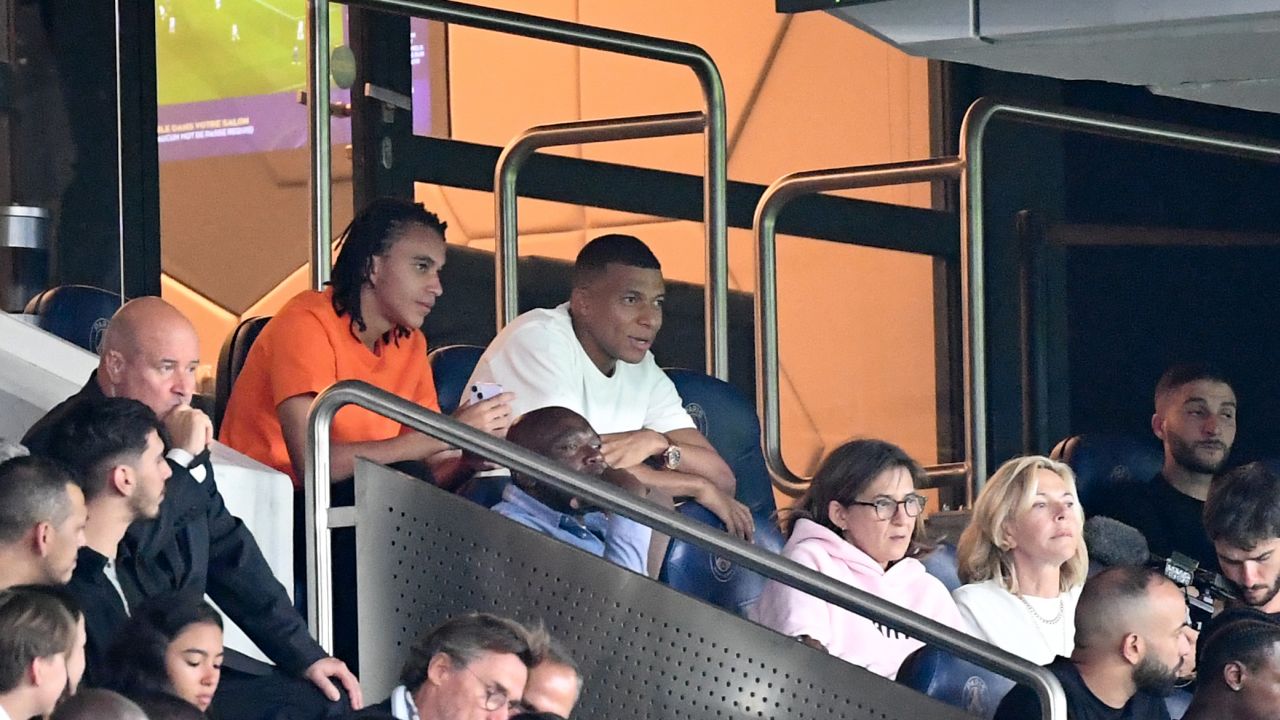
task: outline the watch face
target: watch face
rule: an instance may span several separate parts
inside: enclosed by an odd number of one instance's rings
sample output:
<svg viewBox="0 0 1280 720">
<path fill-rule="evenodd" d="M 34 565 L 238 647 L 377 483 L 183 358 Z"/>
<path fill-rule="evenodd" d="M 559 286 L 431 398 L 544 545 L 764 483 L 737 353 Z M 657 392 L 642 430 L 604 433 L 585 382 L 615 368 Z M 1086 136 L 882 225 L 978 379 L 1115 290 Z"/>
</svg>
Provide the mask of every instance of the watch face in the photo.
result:
<svg viewBox="0 0 1280 720">
<path fill-rule="evenodd" d="M 664 453 L 664 459 L 666 468 L 672 470 L 676 469 L 681 461 L 681 451 L 679 447 L 675 445 L 670 445 Z"/>
</svg>

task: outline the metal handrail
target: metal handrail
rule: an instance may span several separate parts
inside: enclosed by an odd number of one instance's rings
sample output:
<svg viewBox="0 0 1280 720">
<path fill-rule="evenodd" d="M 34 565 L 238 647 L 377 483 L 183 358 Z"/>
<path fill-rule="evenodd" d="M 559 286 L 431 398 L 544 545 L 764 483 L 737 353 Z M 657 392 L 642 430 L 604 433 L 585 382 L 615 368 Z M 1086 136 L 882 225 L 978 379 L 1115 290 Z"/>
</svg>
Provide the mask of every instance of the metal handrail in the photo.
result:
<svg viewBox="0 0 1280 720">
<path fill-rule="evenodd" d="M 311 238 L 310 277 L 313 290 L 322 290 L 330 275 L 332 263 L 332 159 L 330 117 L 329 0 L 308 0 L 308 75 L 307 79 L 308 139 L 310 146 L 310 205 L 309 228 Z"/>
<path fill-rule="evenodd" d="M 727 125 L 723 82 L 716 64 L 705 50 L 691 44 L 446 0 L 343 0 L 343 4 L 428 18 L 444 22 L 688 66 L 698 78 L 706 102 L 704 193 L 707 281 L 705 297 L 707 330 L 706 349 L 708 373 L 721 379 L 728 379 Z M 308 0 L 310 34 L 308 40 L 310 46 L 308 82 L 309 136 L 311 144 L 312 236 L 312 280 L 314 289 L 321 289 L 330 272 L 331 208 L 332 204 L 329 113 L 328 0 Z"/>
<path fill-rule="evenodd" d="M 942 649 L 1034 688 L 1040 699 L 1044 719 L 1054 720 L 1066 717 L 1065 697 L 1060 684 L 1048 670 L 929 618 L 910 611 L 877 596 L 835 580 L 795 562 L 735 538 L 719 530 L 638 499 L 624 491 L 581 473 L 567 470 L 548 459 L 360 381 L 346 380 L 334 384 L 317 396 L 309 409 L 305 476 L 306 520 L 310 627 L 324 649 L 332 649 L 332 554 L 329 527 L 352 524 L 350 517 L 336 517 L 330 508 L 330 429 L 333 417 L 343 406 L 356 405 L 449 444 L 583 499 L 589 504 L 643 522 L 658 531 L 694 544 L 741 566 Z"/>
<path fill-rule="evenodd" d="M 701 112 L 677 113 L 568 122 L 535 126 L 524 131 L 505 146 L 495 166 L 494 181 L 496 215 L 495 274 L 496 325 L 499 332 L 518 315 L 518 238 L 517 179 L 525 161 L 539 149 L 556 146 L 669 136 L 703 132 L 706 126 L 706 115 Z M 706 280 L 708 289 L 715 280 L 710 272 Z"/>
<path fill-rule="evenodd" d="M 792 472 L 786 465 L 781 448 L 777 299 L 776 223 L 785 205 L 800 196 L 828 191 L 854 189 L 958 178 L 964 169 L 964 161 L 958 157 L 943 157 L 895 163 L 793 173 L 779 178 L 763 194 L 757 206 L 753 226 L 756 254 L 756 290 L 754 298 L 755 315 L 757 406 L 761 419 L 762 446 L 765 462 L 775 487 L 789 495 L 801 493 L 810 480 Z"/>
<path fill-rule="evenodd" d="M 1264 161 L 1280 161 L 1280 143 L 1261 142 L 1247 138 L 1178 125 L 1140 121 L 1113 115 L 1033 105 L 1008 103 L 981 97 L 967 111 L 961 127 L 960 152 L 966 166 L 962 176 L 962 269 L 964 302 L 966 398 L 970 401 L 966 422 L 968 458 L 972 473 L 971 492 L 976 493 L 987 478 L 986 377 L 986 355 L 984 237 L 984 220 L 982 211 L 984 144 L 990 121 L 1001 115 L 1032 124 L 1148 143 Z"/>
</svg>

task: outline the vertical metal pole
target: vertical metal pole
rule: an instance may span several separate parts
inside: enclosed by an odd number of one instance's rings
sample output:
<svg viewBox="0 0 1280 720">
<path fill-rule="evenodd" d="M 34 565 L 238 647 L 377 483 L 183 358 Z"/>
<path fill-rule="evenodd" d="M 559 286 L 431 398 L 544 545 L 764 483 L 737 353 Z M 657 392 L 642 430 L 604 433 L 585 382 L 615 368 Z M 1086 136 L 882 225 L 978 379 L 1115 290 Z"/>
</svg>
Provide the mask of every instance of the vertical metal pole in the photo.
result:
<svg viewBox="0 0 1280 720">
<path fill-rule="evenodd" d="M 304 477 L 304 509 L 308 578 L 308 620 L 310 628 L 319 645 L 328 653 L 333 653 L 333 615 L 332 538 L 328 525 L 328 516 L 331 496 L 330 431 L 332 420 L 340 406 L 328 405 L 318 406 L 314 400 L 309 416 Z"/>
<path fill-rule="evenodd" d="M 116 130 L 116 175 L 117 185 L 116 192 L 118 217 L 117 230 L 118 235 L 119 291 L 122 304 L 125 300 L 127 291 L 125 272 L 125 221 L 124 134 L 122 82 L 123 63 L 122 54 L 123 31 L 120 6 L 121 0 L 115 0 L 114 6 L 115 34 L 115 52 Z"/>
<path fill-rule="evenodd" d="M 535 145 L 527 145 L 519 141 L 527 136 L 527 131 L 503 149 L 495 168 L 496 241 L 495 246 L 495 302 L 497 330 L 499 332 L 518 315 L 518 225 L 517 186 L 518 170 L 524 159 L 536 149 Z"/>
<path fill-rule="evenodd" d="M 1039 312 L 1037 295 L 1038 289 L 1037 275 L 1038 271 L 1037 238 L 1033 228 L 1034 221 L 1029 210 L 1021 210 L 1016 217 L 1018 243 L 1020 371 L 1022 410 L 1022 452 L 1027 455 L 1036 452 L 1038 441 L 1036 418 L 1039 412 L 1037 401 L 1040 375 L 1034 370 L 1040 355 L 1040 349 L 1036 345 Z"/>
<path fill-rule="evenodd" d="M 982 240 L 982 181 L 979 148 L 969 148 L 966 156 L 967 170 L 961 175 L 961 233 L 963 249 L 961 254 L 964 342 L 964 366 L 966 409 L 966 445 L 970 476 L 966 486 L 965 506 L 970 506 L 987 477 L 987 425 L 986 392 L 984 264 Z"/>
<path fill-rule="evenodd" d="M 311 196 L 310 234 L 312 245 L 310 260 L 312 289 L 320 290 L 329 279 L 331 267 L 332 205 L 329 58 L 328 50 L 330 42 L 329 13 L 329 0 L 308 0 L 308 42 L 309 48 L 307 90 L 309 139 L 311 150 L 310 182 L 312 191 Z"/>
<path fill-rule="evenodd" d="M 762 447 L 765 463 L 775 487 L 792 496 L 802 493 L 810 480 L 793 473 L 786 465 L 781 449 L 777 291 L 776 225 L 778 216 L 788 203 L 800 196 L 834 190 L 887 186 L 956 178 L 963 170 L 963 161 L 957 157 L 941 157 L 889 164 L 800 172 L 780 177 L 764 191 L 757 206 L 753 222 L 756 256 L 756 282 L 755 305 L 757 409 L 761 419 Z"/>
<path fill-rule="evenodd" d="M 727 167 L 727 127 L 724 90 L 720 74 L 711 59 L 706 59 L 711 71 L 699 74 L 707 98 L 706 139 L 706 165 L 704 175 L 704 209 L 706 241 L 706 275 L 704 307 L 706 325 L 706 373 L 726 382 L 729 378 L 728 330 Z"/>
</svg>

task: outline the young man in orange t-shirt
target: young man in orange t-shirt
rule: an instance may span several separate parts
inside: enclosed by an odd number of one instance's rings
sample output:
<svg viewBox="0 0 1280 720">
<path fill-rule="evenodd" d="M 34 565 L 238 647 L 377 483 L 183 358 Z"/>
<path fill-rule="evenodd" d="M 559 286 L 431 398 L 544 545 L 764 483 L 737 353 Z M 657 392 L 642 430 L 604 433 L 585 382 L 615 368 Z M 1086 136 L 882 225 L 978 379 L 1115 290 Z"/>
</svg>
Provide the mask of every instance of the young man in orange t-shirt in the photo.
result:
<svg viewBox="0 0 1280 720">
<path fill-rule="evenodd" d="M 327 289 L 304 292 L 291 299 L 265 327 L 251 349 L 228 402 L 220 434 L 222 442 L 291 476 L 297 489 L 304 474 L 308 410 L 314 397 L 338 380 L 360 379 L 438 412 L 439 408 L 421 325 L 443 291 L 439 275 L 446 259 L 445 223 L 418 204 L 385 197 L 375 201 L 353 219 L 340 238 L 341 248 Z M 361 408 L 349 406 L 338 411 L 331 426 L 330 466 L 336 504 L 351 504 L 355 457 L 364 457 L 381 464 L 424 462 L 433 479 L 447 486 L 462 467 L 459 450 Z M 504 393 L 487 400 L 460 407 L 453 417 L 475 428 L 501 436 L 511 422 L 510 393 Z M 356 639 L 353 632 L 357 610 L 353 592 L 339 591 L 333 597 L 336 619 L 335 654 L 355 667 Z M 354 534 L 341 529 L 334 537 L 334 570 L 338 588 L 355 588 Z M 301 491 L 295 494 L 295 576 L 306 577 Z"/>
<path fill-rule="evenodd" d="M 220 435 L 221 441 L 291 476 L 299 488 L 304 465 L 307 412 L 314 397 L 337 380 L 360 379 L 431 409 L 440 411 L 426 354 L 428 342 L 419 327 L 443 291 L 439 275 L 446 259 L 445 224 L 419 204 L 388 198 L 374 200 L 344 231 L 328 289 L 304 292 L 290 300 L 266 326 L 251 349 L 228 403 Z M 406 429 L 398 423 L 354 406 L 338 412 L 331 427 L 331 475 L 334 482 L 352 478 L 356 455 L 386 464 L 408 461 L 424 461 L 441 480 L 453 472 L 458 453 L 443 442 Z M 484 401 L 460 407 L 454 417 L 472 427 L 501 436 L 511 421 L 509 392 Z"/>
</svg>

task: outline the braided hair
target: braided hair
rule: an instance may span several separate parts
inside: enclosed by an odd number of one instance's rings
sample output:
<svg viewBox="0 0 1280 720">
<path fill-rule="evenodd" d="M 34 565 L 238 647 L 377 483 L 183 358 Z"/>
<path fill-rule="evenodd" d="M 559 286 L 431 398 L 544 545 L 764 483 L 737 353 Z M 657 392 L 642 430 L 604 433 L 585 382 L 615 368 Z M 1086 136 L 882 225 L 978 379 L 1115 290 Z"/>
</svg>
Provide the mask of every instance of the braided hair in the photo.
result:
<svg viewBox="0 0 1280 720">
<path fill-rule="evenodd" d="M 338 237 L 339 253 L 331 272 L 332 304 L 338 316 L 349 316 L 353 335 L 367 330 L 361 307 L 361 290 L 369 281 L 373 266 L 373 257 L 386 254 L 407 228 L 418 225 L 436 233 L 443 239 L 447 224 L 421 204 L 397 198 L 383 197 L 374 200 L 351 221 Z M 396 325 L 381 338 L 384 344 L 410 335 L 414 329 Z"/>
</svg>

